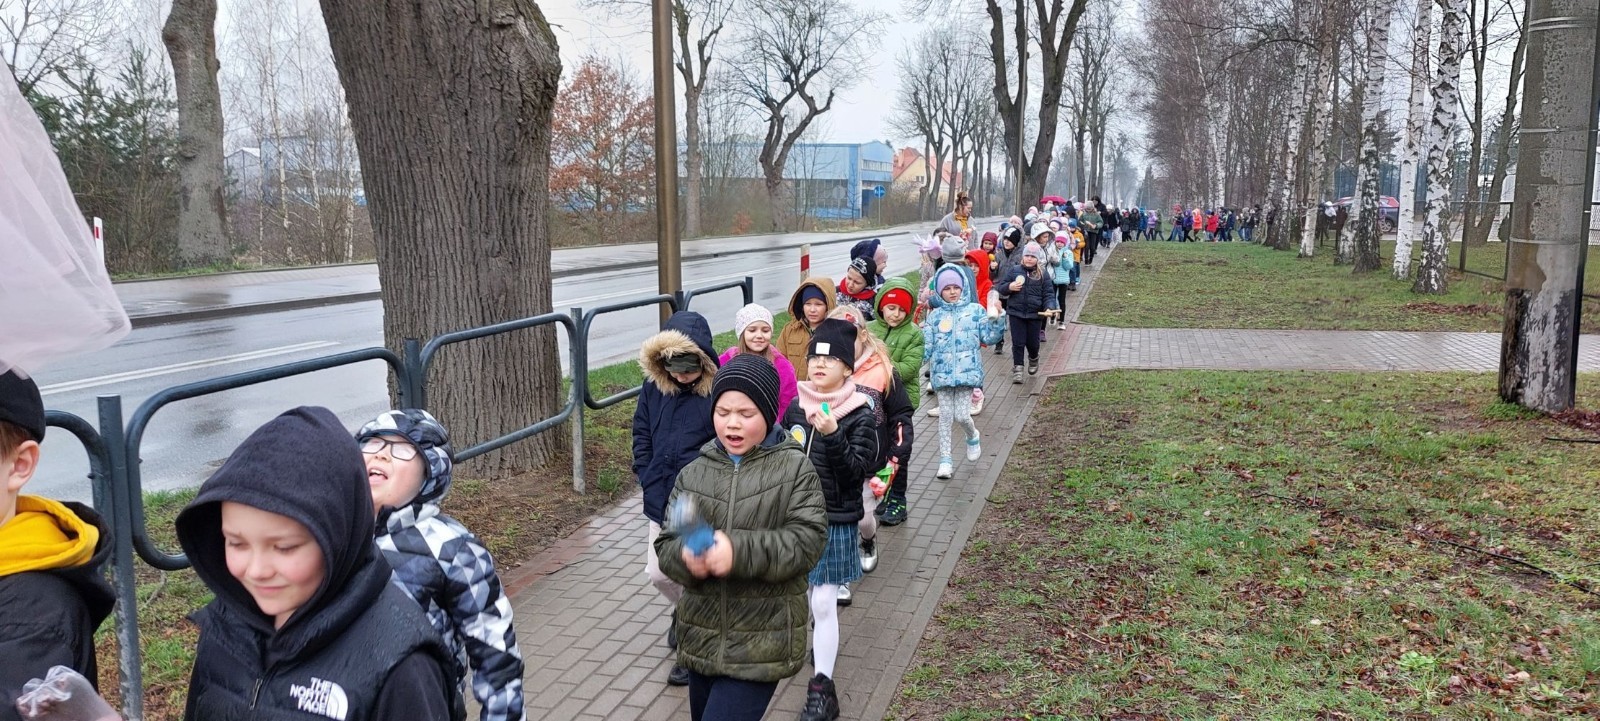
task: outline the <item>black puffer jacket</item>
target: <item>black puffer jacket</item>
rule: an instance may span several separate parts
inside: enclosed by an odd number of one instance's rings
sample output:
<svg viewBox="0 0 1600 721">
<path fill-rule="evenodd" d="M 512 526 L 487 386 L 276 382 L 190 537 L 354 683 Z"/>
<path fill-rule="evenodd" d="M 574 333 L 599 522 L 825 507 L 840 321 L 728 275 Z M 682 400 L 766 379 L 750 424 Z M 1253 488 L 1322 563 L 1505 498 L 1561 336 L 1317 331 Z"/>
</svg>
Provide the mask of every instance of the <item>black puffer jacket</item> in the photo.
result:
<svg viewBox="0 0 1600 721">
<path fill-rule="evenodd" d="M 89 562 L 70 568 L 20 572 L 0 577 L 0 686 L 0 721 L 17 721 L 20 717 L 13 703 L 28 680 L 44 677 L 52 666 L 60 665 L 75 669 L 93 683 L 97 682 L 97 667 L 93 637 L 96 630 L 114 607 L 114 594 L 101 573 L 111 554 L 112 530 L 94 510 L 77 503 L 64 503 L 66 510 L 100 531 Z"/>
<path fill-rule="evenodd" d="M 826 502 L 827 519 L 830 524 L 849 524 L 858 522 L 864 517 L 865 511 L 861 496 L 863 486 L 868 476 L 883 466 L 878 448 L 879 435 L 874 408 L 869 404 L 854 408 L 837 420 L 838 427 L 833 434 L 816 433 L 807 419 L 801 401 L 798 397 L 783 415 L 782 426 L 805 448 L 817 472 Z"/>
<path fill-rule="evenodd" d="M 373 508 L 364 463 L 353 436 L 324 408 L 294 408 L 254 432 L 207 482 L 176 521 L 178 538 L 199 576 L 216 598 L 193 616 L 201 631 L 184 718 L 195 721 L 326 717 L 349 721 L 462 720 L 465 711 L 451 673 L 454 661 L 417 604 L 390 582 L 392 571 L 375 552 Z M 305 528 L 322 554 L 323 576 L 317 590 L 278 627 L 228 568 L 222 527 L 223 505 L 229 501 L 290 518 Z"/>
<path fill-rule="evenodd" d="M 1026 319 L 1039 319 L 1041 311 L 1056 308 L 1056 297 L 1052 275 L 1040 269 L 1037 278 L 1032 277 L 1020 263 L 1011 267 L 1004 278 L 996 281 L 994 285 L 1005 304 L 1007 314 Z M 1019 276 L 1024 278 L 1024 284 L 1021 290 L 1013 292 L 1010 285 Z"/>
</svg>

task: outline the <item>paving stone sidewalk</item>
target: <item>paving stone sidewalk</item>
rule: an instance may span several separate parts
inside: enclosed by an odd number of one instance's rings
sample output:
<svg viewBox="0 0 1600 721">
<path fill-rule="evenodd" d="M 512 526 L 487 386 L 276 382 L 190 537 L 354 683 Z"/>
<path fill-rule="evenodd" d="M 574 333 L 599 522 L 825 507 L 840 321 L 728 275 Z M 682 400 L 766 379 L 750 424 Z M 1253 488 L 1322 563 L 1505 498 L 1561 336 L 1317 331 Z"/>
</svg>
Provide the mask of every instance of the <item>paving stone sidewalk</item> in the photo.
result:
<svg viewBox="0 0 1600 721">
<path fill-rule="evenodd" d="M 1173 329 L 1136 329 L 1081 325 L 1071 330 L 1071 354 L 1063 357 L 1048 372 L 1083 372 L 1116 368 L 1171 369 L 1438 371 L 1497 371 L 1500 357 L 1501 336 L 1496 333 L 1296 330 Z M 1580 371 L 1600 371 L 1600 335 L 1580 336 L 1579 363 Z"/>
</svg>

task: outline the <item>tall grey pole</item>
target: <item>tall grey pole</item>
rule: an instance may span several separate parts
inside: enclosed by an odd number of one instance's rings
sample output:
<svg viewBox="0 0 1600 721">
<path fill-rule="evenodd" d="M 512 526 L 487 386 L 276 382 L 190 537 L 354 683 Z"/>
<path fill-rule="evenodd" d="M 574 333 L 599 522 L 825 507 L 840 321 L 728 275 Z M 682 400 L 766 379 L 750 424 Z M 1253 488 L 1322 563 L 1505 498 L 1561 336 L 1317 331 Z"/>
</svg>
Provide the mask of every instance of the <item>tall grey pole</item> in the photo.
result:
<svg viewBox="0 0 1600 721">
<path fill-rule="evenodd" d="M 1502 400 L 1552 414 L 1574 407 L 1583 278 L 1594 182 L 1597 111 L 1600 107 L 1600 27 L 1600 8 L 1594 0 L 1532 0 L 1526 24 L 1528 39 L 1517 174 L 1508 255 L 1499 390 Z"/>
<path fill-rule="evenodd" d="M 652 0 L 653 69 L 655 114 L 655 165 L 659 293 L 670 296 L 682 290 L 681 250 L 678 219 L 678 194 L 676 126 L 672 29 L 672 0 Z M 662 306 L 661 317 L 663 324 L 672 311 L 670 307 Z"/>
</svg>

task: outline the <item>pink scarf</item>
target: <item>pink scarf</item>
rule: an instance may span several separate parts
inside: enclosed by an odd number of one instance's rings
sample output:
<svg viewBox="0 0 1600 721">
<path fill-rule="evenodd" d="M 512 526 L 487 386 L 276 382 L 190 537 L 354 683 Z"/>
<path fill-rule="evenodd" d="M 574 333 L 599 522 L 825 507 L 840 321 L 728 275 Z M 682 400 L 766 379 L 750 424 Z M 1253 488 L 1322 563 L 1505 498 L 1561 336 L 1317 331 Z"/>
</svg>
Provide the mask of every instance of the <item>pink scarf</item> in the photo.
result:
<svg viewBox="0 0 1600 721">
<path fill-rule="evenodd" d="M 865 406 L 869 400 L 866 395 L 858 391 L 855 384 L 846 379 L 844 384 L 838 389 L 830 393 L 822 393 L 816 390 L 813 381 L 802 381 L 797 384 L 797 400 L 802 408 L 808 415 L 813 412 L 820 412 L 822 403 L 827 403 L 834 418 L 842 418 L 857 408 Z"/>
</svg>

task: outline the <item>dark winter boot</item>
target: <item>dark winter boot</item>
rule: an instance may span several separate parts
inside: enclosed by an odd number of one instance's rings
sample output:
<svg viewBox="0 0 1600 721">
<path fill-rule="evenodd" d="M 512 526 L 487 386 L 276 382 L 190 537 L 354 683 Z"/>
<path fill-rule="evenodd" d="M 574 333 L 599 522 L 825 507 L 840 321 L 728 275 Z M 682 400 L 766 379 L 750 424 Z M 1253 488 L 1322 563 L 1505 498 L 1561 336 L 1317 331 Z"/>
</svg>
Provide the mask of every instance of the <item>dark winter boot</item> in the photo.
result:
<svg viewBox="0 0 1600 721">
<path fill-rule="evenodd" d="M 798 721 L 834 721 L 840 717 L 840 709 L 833 680 L 819 672 L 809 681 L 806 701 Z"/>
</svg>

